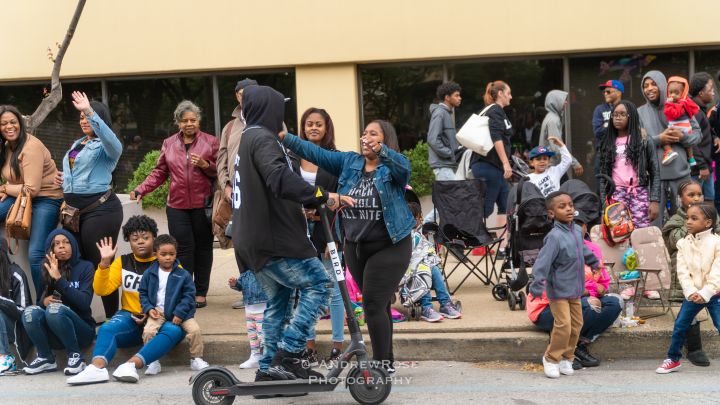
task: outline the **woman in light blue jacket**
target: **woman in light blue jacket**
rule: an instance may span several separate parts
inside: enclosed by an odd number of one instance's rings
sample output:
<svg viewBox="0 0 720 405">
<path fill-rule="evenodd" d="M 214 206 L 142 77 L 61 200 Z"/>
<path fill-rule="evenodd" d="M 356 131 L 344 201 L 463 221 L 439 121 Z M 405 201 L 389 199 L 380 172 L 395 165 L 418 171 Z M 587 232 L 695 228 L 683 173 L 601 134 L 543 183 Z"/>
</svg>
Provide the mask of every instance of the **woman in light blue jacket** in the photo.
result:
<svg viewBox="0 0 720 405">
<path fill-rule="evenodd" d="M 78 240 L 81 256 L 97 267 L 101 258 L 95 243 L 106 237 L 111 237 L 115 246 L 123 218 L 122 205 L 112 189 L 112 174 L 122 153 L 122 144 L 111 128 L 111 118 L 109 108 L 99 101 L 90 101 L 84 93 L 76 91 L 72 93 L 73 104 L 80 113 L 80 126 L 84 136 L 74 142 L 63 158 L 62 186 L 66 204 L 81 210 L 79 232 L 73 232 L 73 236 Z M 119 309 L 117 292 L 102 298 L 106 315 L 109 319 Z"/>
</svg>

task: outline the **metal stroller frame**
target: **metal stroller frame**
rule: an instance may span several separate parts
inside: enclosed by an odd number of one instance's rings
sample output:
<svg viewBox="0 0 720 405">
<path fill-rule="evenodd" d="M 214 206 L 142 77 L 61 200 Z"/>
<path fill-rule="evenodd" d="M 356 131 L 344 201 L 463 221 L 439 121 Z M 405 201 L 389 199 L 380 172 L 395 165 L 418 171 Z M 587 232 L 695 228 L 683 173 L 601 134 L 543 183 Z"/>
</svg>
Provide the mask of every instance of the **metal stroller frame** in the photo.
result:
<svg viewBox="0 0 720 405">
<path fill-rule="evenodd" d="M 433 181 L 432 201 L 438 211 L 440 225 L 431 223 L 424 225 L 423 230 L 432 230 L 435 234 L 437 243 L 446 249 L 441 268 L 450 294 L 453 295 L 465 282 L 472 274 L 486 285 L 494 284 L 494 280 L 500 279 L 495 268 L 498 252 L 491 254 L 500 244 L 503 239 L 503 234 L 493 239 L 488 231 L 504 230 L 504 228 L 487 228 L 485 221 L 483 203 L 485 196 L 485 182 L 480 179 L 470 179 L 453 181 Z M 462 265 L 469 271 L 454 288 L 450 288 L 448 280 Z M 486 253 L 481 259 L 474 262 L 470 255 L 473 249 L 483 247 Z M 451 270 L 447 271 L 446 267 L 450 256 L 458 260 Z M 480 268 L 483 260 L 485 264 L 484 269 Z"/>
</svg>

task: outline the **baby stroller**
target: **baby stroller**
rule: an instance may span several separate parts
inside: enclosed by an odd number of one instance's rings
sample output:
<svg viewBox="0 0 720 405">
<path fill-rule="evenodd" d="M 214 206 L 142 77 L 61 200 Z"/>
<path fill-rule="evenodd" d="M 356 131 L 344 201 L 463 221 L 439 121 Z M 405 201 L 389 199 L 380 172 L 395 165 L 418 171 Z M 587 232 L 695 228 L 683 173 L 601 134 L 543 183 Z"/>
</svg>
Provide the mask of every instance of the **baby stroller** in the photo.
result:
<svg viewBox="0 0 720 405">
<path fill-rule="evenodd" d="M 590 189 L 588 185 L 582 181 L 577 179 L 572 179 L 562 184 L 559 190 L 566 192 L 571 196 L 576 212 L 576 218 L 585 223 L 589 229 L 598 222 L 601 208 L 600 197 Z"/>
<path fill-rule="evenodd" d="M 552 227 L 552 222 L 548 219 L 545 199 L 538 187 L 524 178 L 512 188 L 508 198 L 508 220 L 507 224 L 509 235 L 508 251 L 500 273 L 500 282 L 493 287 L 492 292 L 493 297 L 499 301 L 507 300 L 510 310 L 515 310 L 517 304 L 521 310 L 525 309 L 527 301 L 526 293 L 521 290 L 528 285 L 529 277 L 526 266 L 533 266 L 539 250 L 543 244 L 543 239 Z"/>
</svg>

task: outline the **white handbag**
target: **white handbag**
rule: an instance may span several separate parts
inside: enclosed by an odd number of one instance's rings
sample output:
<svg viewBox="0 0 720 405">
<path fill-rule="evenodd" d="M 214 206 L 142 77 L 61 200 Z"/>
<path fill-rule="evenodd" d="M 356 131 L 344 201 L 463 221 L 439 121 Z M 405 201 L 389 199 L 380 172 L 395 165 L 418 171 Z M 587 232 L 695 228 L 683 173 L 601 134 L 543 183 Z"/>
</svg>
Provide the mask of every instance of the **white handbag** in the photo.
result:
<svg viewBox="0 0 720 405">
<path fill-rule="evenodd" d="M 490 104 L 483 109 L 479 114 L 474 114 L 470 117 L 456 134 L 456 138 L 461 145 L 485 157 L 493 148 L 494 144 L 490 136 L 489 123 L 489 118 L 483 115 L 495 104 Z"/>
</svg>

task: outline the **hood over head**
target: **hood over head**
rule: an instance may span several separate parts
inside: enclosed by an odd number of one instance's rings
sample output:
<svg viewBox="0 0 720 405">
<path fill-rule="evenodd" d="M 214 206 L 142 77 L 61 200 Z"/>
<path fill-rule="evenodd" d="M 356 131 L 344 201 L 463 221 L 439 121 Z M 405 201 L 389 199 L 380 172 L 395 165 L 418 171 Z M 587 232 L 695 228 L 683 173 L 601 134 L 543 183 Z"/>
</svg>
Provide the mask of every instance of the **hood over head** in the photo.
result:
<svg viewBox="0 0 720 405">
<path fill-rule="evenodd" d="M 259 86 L 255 85 L 244 88 L 243 99 L 242 114 L 245 119 L 247 127 L 254 126 L 260 126 L 265 128 L 276 134 L 283 130 L 284 113 L 285 107 L 284 96 L 279 92 L 268 86 Z"/>
<path fill-rule="evenodd" d="M 71 257 L 69 261 L 71 266 L 75 266 L 80 259 L 80 255 L 78 243 L 74 236 L 69 232 L 64 229 L 60 228 L 52 231 L 48 236 L 45 241 L 45 250 L 47 254 L 51 252 L 52 245 L 54 238 L 58 235 L 63 235 L 68 238 L 70 242 L 72 250 Z"/>
<path fill-rule="evenodd" d="M 667 80 L 665 76 L 662 72 L 655 70 L 650 71 L 643 76 L 641 83 L 641 91 L 643 87 L 645 82 L 648 78 L 654 81 L 658 87 L 659 91 L 659 100 L 658 107 L 662 107 L 665 103 L 667 91 Z M 649 101 L 642 91 L 643 96 L 648 104 L 655 105 Z"/>
<path fill-rule="evenodd" d="M 681 94 L 681 98 L 683 99 L 687 99 L 688 98 L 689 90 L 689 85 L 688 81 L 684 78 L 680 76 L 671 76 L 667 81 L 668 85 L 673 82 L 678 82 L 683 84 L 683 90 Z M 667 96 L 667 89 L 665 95 Z"/>
<path fill-rule="evenodd" d="M 546 95 L 545 102 L 545 107 L 548 112 L 552 112 L 560 116 L 562 116 L 563 106 L 568 97 L 568 93 L 564 91 L 560 90 L 552 90 Z"/>
</svg>

